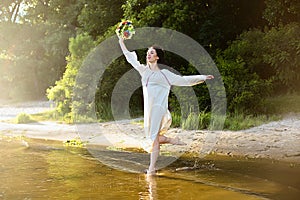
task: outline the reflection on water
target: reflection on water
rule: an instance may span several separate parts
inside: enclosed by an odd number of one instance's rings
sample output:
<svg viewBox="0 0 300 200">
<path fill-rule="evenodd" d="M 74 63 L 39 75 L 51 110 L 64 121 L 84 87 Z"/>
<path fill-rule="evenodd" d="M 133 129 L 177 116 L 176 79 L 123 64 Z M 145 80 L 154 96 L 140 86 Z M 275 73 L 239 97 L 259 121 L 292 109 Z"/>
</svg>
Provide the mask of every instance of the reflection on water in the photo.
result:
<svg viewBox="0 0 300 200">
<path fill-rule="evenodd" d="M 202 160 L 202 166 L 197 170 L 174 171 L 175 167 L 191 165 L 189 163 L 181 160 L 160 171 L 158 176 L 149 176 L 139 173 L 129 173 L 109 168 L 92 157 L 86 149 L 66 148 L 56 142 L 33 140 L 27 140 L 29 147 L 18 140 L 0 139 L 0 199 L 142 199 L 219 199 L 247 199 L 298 199 L 300 194 L 299 165 L 291 165 L 287 163 L 281 163 L 262 160 L 248 160 L 220 159 L 216 158 L 208 160 Z M 207 167 L 213 163 L 215 167 Z"/>
<path fill-rule="evenodd" d="M 157 199 L 158 198 L 157 193 L 157 187 L 156 178 L 158 177 L 154 176 L 144 176 L 147 178 L 145 178 L 147 182 L 148 186 L 148 191 L 144 193 L 150 198 L 148 199 L 152 200 Z M 139 199 L 142 199 L 142 195 L 141 198 Z"/>
</svg>

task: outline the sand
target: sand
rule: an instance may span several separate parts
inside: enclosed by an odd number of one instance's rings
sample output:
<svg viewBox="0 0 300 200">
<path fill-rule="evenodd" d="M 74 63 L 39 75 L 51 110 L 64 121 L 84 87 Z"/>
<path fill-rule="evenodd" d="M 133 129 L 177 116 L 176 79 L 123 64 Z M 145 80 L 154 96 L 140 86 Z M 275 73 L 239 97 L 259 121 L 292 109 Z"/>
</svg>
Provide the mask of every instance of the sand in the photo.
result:
<svg viewBox="0 0 300 200">
<path fill-rule="evenodd" d="M 184 146 L 162 145 L 162 151 L 171 151 L 181 153 L 194 153 L 200 156 L 204 156 L 210 153 L 231 156 L 239 156 L 253 158 L 268 158 L 282 161 L 295 162 L 300 163 L 300 114 L 293 114 L 281 120 L 268 123 L 260 126 L 245 130 L 237 131 L 226 131 L 220 130 L 216 131 L 206 130 L 183 130 L 179 128 L 173 128 L 168 131 L 167 135 L 171 137 L 178 137 L 188 145 Z M 11 137 L 22 136 L 29 138 L 64 141 L 79 138 L 83 141 L 85 141 L 92 145 L 102 145 L 114 147 L 129 148 L 140 148 L 140 143 L 143 137 L 143 129 L 142 124 L 139 119 L 116 121 L 101 123 L 79 124 L 63 124 L 56 122 L 47 121 L 25 124 L 17 124 L 9 123 L 7 120 L 15 117 L 18 113 L 23 112 L 30 114 L 38 113 L 48 110 L 53 109 L 53 105 L 51 102 L 40 101 L 11 105 L 4 105 L 0 106 L 0 135 Z"/>
</svg>

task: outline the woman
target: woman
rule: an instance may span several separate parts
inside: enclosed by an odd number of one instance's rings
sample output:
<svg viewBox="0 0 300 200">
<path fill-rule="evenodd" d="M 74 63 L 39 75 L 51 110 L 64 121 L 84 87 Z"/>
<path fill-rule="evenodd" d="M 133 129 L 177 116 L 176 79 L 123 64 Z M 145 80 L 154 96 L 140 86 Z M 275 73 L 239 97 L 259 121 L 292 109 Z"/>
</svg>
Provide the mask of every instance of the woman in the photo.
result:
<svg viewBox="0 0 300 200">
<path fill-rule="evenodd" d="M 179 86 L 190 86 L 198 84 L 208 79 L 212 79 L 215 77 L 211 75 L 201 75 L 181 76 L 173 73 L 166 69 L 160 69 L 159 64 L 164 60 L 164 54 L 163 50 L 157 47 L 151 47 L 148 49 L 146 58 L 147 64 L 145 65 L 141 64 L 138 60 L 135 52 L 129 52 L 126 47 L 123 39 L 119 36 L 119 43 L 124 55 L 125 55 L 127 61 L 138 71 L 141 76 L 143 89 L 144 103 L 144 127 L 146 136 L 146 140 L 143 143 L 143 147 L 147 152 L 151 153 L 150 158 L 150 164 L 146 174 L 150 175 L 155 174 L 155 167 L 160 149 L 160 144 L 168 143 L 176 145 L 186 145 L 177 138 L 170 138 L 163 135 L 171 125 L 171 116 L 168 110 L 168 98 L 170 89 L 172 85 Z"/>
</svg>

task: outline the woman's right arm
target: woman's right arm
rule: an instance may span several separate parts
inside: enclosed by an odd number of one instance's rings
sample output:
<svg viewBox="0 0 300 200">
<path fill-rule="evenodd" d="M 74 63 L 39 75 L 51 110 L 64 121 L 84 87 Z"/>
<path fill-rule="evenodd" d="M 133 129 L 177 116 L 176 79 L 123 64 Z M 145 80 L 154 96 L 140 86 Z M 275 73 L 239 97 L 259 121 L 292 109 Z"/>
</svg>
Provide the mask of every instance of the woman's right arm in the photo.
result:
<svg viewBox="0 0 300 200">
<path fill-rule="evenodd" d="M 121 49 L 123 53 L 126 58 L 127 61 L 141 74 L 143 73 L 146 68 L 146 66 L 141 64 L 138 60 L 136 53 L 134 51 L 132 52 L 128 51 L 128 50 L 124 42 L 124 39 L 120 37 L 119 38 L 119 42 Z"/>
<path fill-rule="evenodd" d="M 119 39 L 119 43 L 122 51 L 125 55 L 125 52 L 129 52 L 124 42 L 124 39 L 120 37 L 118 37 Z"/>
</svg>

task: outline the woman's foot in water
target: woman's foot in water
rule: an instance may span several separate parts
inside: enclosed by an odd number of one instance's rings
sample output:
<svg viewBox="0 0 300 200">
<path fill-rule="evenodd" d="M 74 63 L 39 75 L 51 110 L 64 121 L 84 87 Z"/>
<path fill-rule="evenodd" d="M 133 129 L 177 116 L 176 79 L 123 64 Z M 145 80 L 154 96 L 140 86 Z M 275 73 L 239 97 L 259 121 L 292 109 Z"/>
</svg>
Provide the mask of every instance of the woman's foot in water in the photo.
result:
<svg viewBox="0 0 300 200">
<path fill-rule="evenodd" d="M 155 169 L 151 170 L 153 169 L 149 170 L 151 169 L 146 169 L 144 172 L 145 174 L 151 176 L 152 175 L 156 175 L 158 171 Z"/>
</svg>

